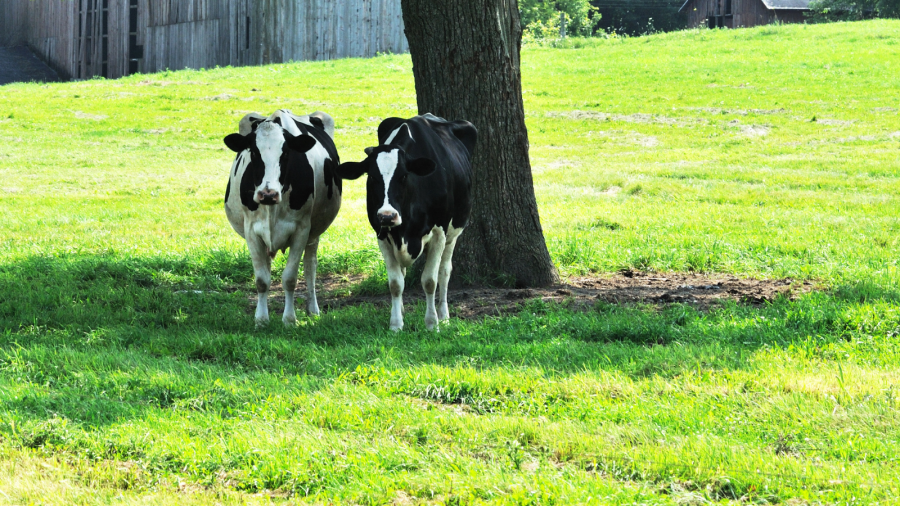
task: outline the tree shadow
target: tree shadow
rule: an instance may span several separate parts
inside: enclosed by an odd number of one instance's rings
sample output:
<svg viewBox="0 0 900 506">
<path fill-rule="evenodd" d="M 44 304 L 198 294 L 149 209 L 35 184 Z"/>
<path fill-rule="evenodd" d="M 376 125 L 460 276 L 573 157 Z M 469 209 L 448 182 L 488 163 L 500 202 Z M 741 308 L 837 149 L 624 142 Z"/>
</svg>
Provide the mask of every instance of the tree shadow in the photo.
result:
<svg viewBox="0 0 900 506">
<path fill-rule="evenodd" d="M 589 306 L 538 300 L 523 302 L 516 313 L 470 320 L 452 319 L 438 334 L 424 330 L 424 304 L 418 299 L 407 305 L 406 329 L 398 334 L 388 331 L 389 309 L 371 301 L 324 312 L 320 318 L 303 318 L 295 328 L 284 328 L 276 317 L 268 328 L 257 329 L 246 311 L 251 269 L 245 256 L 213 251 L 199 256 L 136 258 L 96 255 L 30 257 L 0 266 L 0 394 L 4 411 L 21 420 L 43 421 L 64 417 L 94 428 L 144 416 L 161 408 L 206 411 L 227 417 L 233 407 L 283 389 L 284 378 L 306 378 L 289 388 L 311 393 L 372 364 L 390 371 L 426 367 L 465 368 L 477 371 L 530 370 L 551 379 L 598 369 L 638 379 L 656 376 L 671 378 L 698 369 L 740 370 L 747 367 L 746 357 L 762 347 L 785 347 L 814 339 L 817 345 L 845 340 L 847 329 L 842 312 L 863 300 L 900 301 L 895 288 L 873 284 L 838 288 L 828 293 L 811 293 L 792 301 L 787 296 L 764 304 L 729 303 L 708 312 L 683 304 L 619 304 L 597 301 Z"/>
</svg>

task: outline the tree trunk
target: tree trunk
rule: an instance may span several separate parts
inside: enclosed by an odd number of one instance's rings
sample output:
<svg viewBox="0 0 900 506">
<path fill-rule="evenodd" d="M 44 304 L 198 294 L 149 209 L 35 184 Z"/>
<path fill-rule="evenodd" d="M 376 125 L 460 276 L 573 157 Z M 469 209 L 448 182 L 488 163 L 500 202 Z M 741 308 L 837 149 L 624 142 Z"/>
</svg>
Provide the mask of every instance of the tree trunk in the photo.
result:
<svg viewBox="0 0 900 506">
<path fill-rule="evenodd" d="M 478 139 L 473 165 L 473 212 L 455 250 L 453 264 L 456 281 L 500 283 L 520 287 L 548 285 L 558 281 L 559 276 L 549 256 L 539 219 L 528 152 L 529 148 L 521 89 L 520 57 L 521 31 L 517 0 L 402 0 L 402 12 L 412 60 L 419 114 L 430 112 L 447 120 L 466 119 L 478 128 Z"/>
</svg>

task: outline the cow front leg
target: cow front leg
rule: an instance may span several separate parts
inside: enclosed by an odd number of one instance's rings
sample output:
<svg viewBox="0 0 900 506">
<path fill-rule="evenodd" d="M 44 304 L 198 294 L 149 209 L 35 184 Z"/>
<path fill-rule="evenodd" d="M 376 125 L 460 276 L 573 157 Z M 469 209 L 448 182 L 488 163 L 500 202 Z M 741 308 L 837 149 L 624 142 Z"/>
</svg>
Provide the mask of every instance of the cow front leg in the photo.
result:
<svg viewBox="0 0 900 506">
<path fill-rule="evenodd" d="M 316 283 L 317 257 L 318 237 L 314 240 L 309 242 L 306 247 L 303 260 L 304 264 L 304 274 L 307 287 L 307 314 L 316 316 L 320 314 L 319 308 L 317 302 L 315 283 Z"/>
<path fill-rule="evenodd" d="M 298 232 L 291 244 L 289 251 L 288 258 L 282 276 L 282 283 L 285 293 L 285 308 L 283 316 L 283 322 L 286 327 L 290 327 L 295 326 L 297 321 L 295 307 L 295 292 L 297 284 L 300 261 L 308 239 L 308 226 L 304 232 Z"/>
<path fill-rule="evenodd" d="M 403 327 L 403 301 L 402 297 L 405 284 L 403 269 L 395 257 L 393 250 L 393 246 L 385 240 L 379 240 L 378 243 L 384 259 L 388 277 L 388 282 L 392 300 L 390 325 L 390 329 L 394 331 L 400 331 Z"/>
<path fill-rule="evenodd" d="M 438 279 L 438 273 L 442 256 L 446 243 L 446 237 L 444 232 L 441 228 L 435 227 L 432 237 L 427 246 L 427 255 L 425 264 L 422 275 L 422 286 L 425 292 L 426 302 L 425 324 L 427 330 L 438 330 L 438 324 L 439 320 L 435 305 L 435 295 Z"/>
<path fill-rule="evenodd" d="M 271 282 L 271 260 L 266 246 L 260 239 L 256 238 L 247 241 L 252 263 L 254 268 L 255 282 L 258 296 L 257 305 L 255 316 L 256 326 L 261 327 L 267 325 L 269 321 L 268 306 L 267 302 L 269 289 Z"/>
<path fill-rule="evenodd" d="M 444 321 L 449 320 L 448 293 L 448 289 L 449 281 L 452 270 L 452 257 L 458 236 L 462 233 L 462 229 L 454 229 L 451 227 L 447 234 L 446 243 L 441 256 L 439 272 L 438 276 L 439 292 L 438 319 Z"/>
</svg>

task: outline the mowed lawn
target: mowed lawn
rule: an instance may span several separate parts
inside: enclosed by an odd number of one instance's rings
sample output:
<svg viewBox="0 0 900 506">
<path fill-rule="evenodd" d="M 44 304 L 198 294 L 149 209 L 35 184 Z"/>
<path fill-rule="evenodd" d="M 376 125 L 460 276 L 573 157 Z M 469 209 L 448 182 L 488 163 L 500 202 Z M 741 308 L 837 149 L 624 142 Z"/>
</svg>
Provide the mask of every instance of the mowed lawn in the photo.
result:
<svg viewBox="0 0 900 506">
<path fill-rule="evenodd" d="M 705 312 L 684 304 L 611 304 L 600 302 L 588 309 L 534 300 L 516 315 L 452 320 L 437 334 L 424 331 L 422 304 L 408 303 L 406 331 L 388 332 L 388 309 L 367 304 L 335 310 L 286 330 L 276 315 L 269 329 L 255 330 L 250 309 L 254 290 L 247 248 L 226 222 L 221 203 L 233 154 L 221 142 L 246 112 L 323 110 L 337 119 L 336 143 L 343 161 L 360 160 L 382 118 L 417 113 L 409 56 L 172 72 L 60 84 L 19 84 L 0 87 L 0 504 L 231 504 L 285 502 L 296 504 L 897 504 L 900 492 L 900 20 L 821 25 L 786 25 L 737 30 L 694 30 L 629 39 L 569 40 L 554 47 L 526 47 L 522 55 L 523 87 L 536 188 L 547 245 L 563 276 L 608 276 L 619 270 L 675 271 L 814 281 L 819 291 L 756 305 L 728 302 Z M 345 182 L 344 207 L 320 246 L 320 275 L 351 279 L 347 293 L 385 293 L 384 268 L 365 218 L 364 181 Z"/>
</svg>

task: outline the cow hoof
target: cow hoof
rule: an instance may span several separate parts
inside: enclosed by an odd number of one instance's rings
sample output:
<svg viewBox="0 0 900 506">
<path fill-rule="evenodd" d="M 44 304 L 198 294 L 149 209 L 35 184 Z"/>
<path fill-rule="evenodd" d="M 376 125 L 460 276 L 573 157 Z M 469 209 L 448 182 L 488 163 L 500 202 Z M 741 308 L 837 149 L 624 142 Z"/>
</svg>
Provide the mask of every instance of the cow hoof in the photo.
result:
<svg viewBox="0 0 900 506">
<path fill-rule="evenodd" d="M 438 311 L 438 320 L 441 321 L 445 321 L 449 320 L 449 312 L 447 309 L 443 308 Z"/>
<path fill-rule="evenodd" d="M 269 323 L 269 319 L 267 318 L 258 318 L 255 320 L 256 328 L 260 328 L 267 327 Z"/>
<path fill-rule="evenodd" d="M 297 321 L 296 317 L 290 318 L 287 317 L 283 318 L 283 323 L 286 328 L 291 328 L 296 326 L 297 325 Z"/>
<path fill-rule="evenodd" d="M 402 324 L 398 325 L 392 324 L 390 326 L 390 330 L 394 332 L 399 332 L 403 329 L 403 325 Z"/>
<path fill-rule="evenodd" d="M 316 306 L 312 306 L 314 307 L 309 307 L 307 308 L 307 312 L 309 316 L 318 316 L 320 315 L 320 311 L 318 307 Z"/>
</svg>

